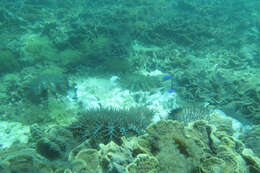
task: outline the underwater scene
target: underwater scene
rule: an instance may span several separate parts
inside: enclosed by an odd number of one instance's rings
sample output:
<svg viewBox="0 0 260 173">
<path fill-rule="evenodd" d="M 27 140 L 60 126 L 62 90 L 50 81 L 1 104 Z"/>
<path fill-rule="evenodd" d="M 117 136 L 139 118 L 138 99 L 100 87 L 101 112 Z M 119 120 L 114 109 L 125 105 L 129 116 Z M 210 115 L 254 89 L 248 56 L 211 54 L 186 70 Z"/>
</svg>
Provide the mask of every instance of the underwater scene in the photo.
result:
<svg viewBox="0 0 260 173">
<path fill-rule="evenodd" d="M 260 173 L 260 0 L 96 0 L 0 0 L 0 173 Z"/>
</svg>

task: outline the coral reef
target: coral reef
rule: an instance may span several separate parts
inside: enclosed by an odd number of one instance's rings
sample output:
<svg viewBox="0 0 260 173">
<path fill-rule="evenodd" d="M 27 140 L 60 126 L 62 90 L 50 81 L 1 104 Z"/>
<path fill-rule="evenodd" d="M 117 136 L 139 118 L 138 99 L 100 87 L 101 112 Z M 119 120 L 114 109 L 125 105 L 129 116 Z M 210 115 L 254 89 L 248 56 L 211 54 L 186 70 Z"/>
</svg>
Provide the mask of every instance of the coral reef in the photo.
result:
<svg viewBox="0 0 260 173">
<path fill-rule="evenodd" d="M 149 135 L 151 148 L 150 150 L 159 162 L 160 172 L 167 172 L 171 171 L 182 172 L 192 172 L 190 171 L 199 172 L 220 172 L 222 171 L 233 172 L 231 171 L 244 173 L 251 172 L 249 168 L 253 165 L 257 168 L 257 158 L 253 164 L 247 162 L 242 153 L 242 152 L 247 150 L 240 141 L 230 136 L 215 131 L 214 128 L 203 121 L 198 121 L 192 124 L 188 127 L 184 127 L 184 124 L 168 120 L 166 121 L 161 121 L 148 127 L 147 131 Z M 259 171 L 259 167 L 255 170 Z"/>
<path fill-rule="evenodd" d="M 220 1 L 214 0 L 157 0 L 112 1 L 96 0 L 2 0 L 0 10 L 0 172 L 9 173 L 25 172 L 52 173 L 169 173 L 173 172 L 188 173 L 260 173 L 259 153 L 260 93 L 260 60 L 259 37 L 260 27 L 259 0 Z M 214 109 L 220 109 L 226 113 L 211 112 L 199 106 L 188 108 L 179 104 L 187 105 L 191 102 L 206 105 Z M 160 80 L 160 76 L 151 75 L 155 71 L 172 76 L 170 85 L 166 85 Z M 31 137 L 28 141 L 29 134 L 28 127 L 21 124 L 31 125 Z M 168 88 L 175 92 L 168 92 Z"/>
<path fill-rule="evenodd" d="M 40 152 L 42 154 L 50 160 L 55 159 L 55 161 L 50 162 L 32 149 L 28 148 L 19 149 L 14 146 L 8 150 L 1 151 L 0 169 L 8 173 L 14 171 L 44 172 L 67 173 L 77 172 L 100 173 L 111 173 L 115 172 L 122 173 L 166 173 L 173 172 L 188 173 L 192 172 L 197 173 L 217 173 L 221 172 L 250 173 L 256 173 L 260 172 L 260 159 L 254 155 L 253 151 L 245 147 L 242 142 L 227 134 L 217 130 L 213 125 L 209 125 L 206 121 L 196 121 L 185 126 L 183 122 L 179 122 L 170 120 L 163 120 L 148 126 L 145 134 L 128 138 L 122 136 L 120 146 L 111 140 L 106 144 L 98 143 L 98 148 L 92 148 L 91 139 L 87 139 L 76 146 L 69 144 L 73 136 L 64 128 L 56 126 L 46 130 L 46 135 L 42 134 L 40 129 L 35 126 L 32 132 L 37 143 L 46 144 L 47 148 L 44 154 Z M 52 155 L 57 152 L 54 152 L 48 155 L 49 149 L 59 149 L 55 151 L 59 151 L 57 155 Z M 54 143 L 56 147 L 50 146 Z M 36 143 L 36 147 L 39 153 L 38 147 Z M 64 157 L 55 157 L 62 155 Z"/>
<path fill-rule="evenodd" d="M 183 103 L 189 103 L 193 102 L 200 103 L 207 103 L 216 106 L 230 116 L 239 120 L 244 123 L 249 123 L 248 120 L 256 124 L 259 122 L 259 112 L 257 104 L 259 101 L 259 80 L 255 78 L 259 72 L 257 62 L 253 61 L 251 62 L 252 57 L 257 57 L 251 52 L 256 52 L 253 48 L 246 52 L 251 58 L 242 58 L 245 56 L 239 55 L 238 51 L 214 48 L 212 51 L 193 50 L 195 49 L 190 50 L 186 48 L 178 46 L 173 43 L 163 47 L 157 47 L 153 48 L 142 46 L 141 47 L 137 41 L 137 45 L 133 45 L 133 54 L 130 60 L 133 65 L 138 71 L 150 71 L 155 69 L 172 74 L 173 87 Z M 248 64 L 252 64 L 249 71 L 247 70 Z M 250 45 L 245 46 L 250 48 Z M 238 102 L 235 100 L 242 100 Z"/>
<path fill-rule="evenodd" d="M 161 82 L 157 77 L 151 76 L 146 76 L 139 74 L 128 74 L 123 76 L 119 78 L 120 85 L 121 87 L 135 92 L 138 91 L 152 91 L 161 87 Z"/>
<path fill-rule="evenodd" d="M 125 138 L 121 138 L 123 143 L 119 146 L 113 142 L 108 143 L 107 145 L 101 144 L 99 149 L 91 149 L 88 140 L 72 150 L 69 157 L 75 167 L 70 170 L 79 170 L 84 171 L 82 170 L 90 169 L 93 173 L 97 172 L 110 173 L 114 171 L 120 172 L 135 173 L 145 172 L 154 173 L 173 172 L 188 173 L 192 172 L 197 173 L 212 173 L 226 172 L 249 173 L 260 172 L 259 162 L 259 158 L 255 157 L 251 150 L 247 149 L 240 141 L 232 137 L 222 133 L 219 133 L 213 126 L 209 125 L 204 121 L 198 121 L 191 123 L 189 127 L 185 127 L 183 123 L 170 120 L 164 120 L 150 125 L 147 129 L 147 134 L 137 137 L 127 139 Z M 93 170 L 93 165 L 96 165 L 96 169 Z"/>
</svg>

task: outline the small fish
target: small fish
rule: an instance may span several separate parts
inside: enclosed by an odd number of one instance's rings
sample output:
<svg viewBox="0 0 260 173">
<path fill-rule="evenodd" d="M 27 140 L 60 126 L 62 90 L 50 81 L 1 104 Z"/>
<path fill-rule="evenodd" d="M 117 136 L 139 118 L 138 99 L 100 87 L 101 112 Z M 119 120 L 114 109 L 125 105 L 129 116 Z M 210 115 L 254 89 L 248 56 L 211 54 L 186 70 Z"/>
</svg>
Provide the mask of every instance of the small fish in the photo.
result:
<svg viewBox="0 0 260 173">
<path fill-rule="evenodd" d="M 171 89 L 167 92 L 171 93 L 175 93 L 175 90 L 173 89 Z"/>
<path fill-rule="evenodd" d="M 183 108 L 175 108 L 177 109 L 172 109 L 169 114 L 168 117 L 168 119 L 171 119 L 176 120 L 176 115 L 181 114 L 183 112 Z"/>
<path fill-rule="evenodd" d="M 168 76 L 163 77 L 163 80 L 167 80 L 172 79 L 172 76 L 170 75 L 166 75 Z"/>
</svg>

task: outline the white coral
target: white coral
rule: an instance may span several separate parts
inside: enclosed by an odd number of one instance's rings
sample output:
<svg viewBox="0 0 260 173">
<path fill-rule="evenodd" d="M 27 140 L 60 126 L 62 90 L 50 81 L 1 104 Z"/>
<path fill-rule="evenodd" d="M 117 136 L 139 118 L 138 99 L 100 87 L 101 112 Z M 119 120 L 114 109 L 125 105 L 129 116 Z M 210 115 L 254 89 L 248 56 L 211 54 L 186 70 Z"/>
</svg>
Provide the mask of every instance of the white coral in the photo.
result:
<svg viewBox="0 0 260 173">
<path fill-rule="evenodd" d="M 141 106 L 146 106 L 155 112 L 154 122 L 159 120 L 159 119 L 167 117 L 168 113 L 171 109 L 176 108 L 176 93 L 162 93 L 159 91 L 153 94 L 149 92 L 137 91 L 139 92 L 132 92 L 128 90 L 122 89 L 117 82 L 119 77 L 113 75 L 110 79 L 102 78 L 91 77 L 86 79 L 78 79 L 77 84 L 77 93 L 76 93 L 78 100 L 83 106 L 85 109 L 98 108 L 102 107 L 107 108 L 105 107 L 120 109 L 128 109 L 132 107 Z M 134 98 L 138 95 L 139 98 L 138 101 Z"/>
<path fill-rule="evenodd" d="M 112 77 L 111 79 L 99 78 L 89 78 L 82 81 L 77 82 L 77 95 L 78 101 L 79 101 L 83 104 L 86 109 L 93 108 L 99 108 L 100 106 L 105 107 L 111 107 L 121 109 L 125 108 L 129 108 L 136 105 L 134 104 L 136 104 L 133 98 L 128 90 L 122 90 L 118 85 L 116 82 L 116 78 Z"/>
</svg>

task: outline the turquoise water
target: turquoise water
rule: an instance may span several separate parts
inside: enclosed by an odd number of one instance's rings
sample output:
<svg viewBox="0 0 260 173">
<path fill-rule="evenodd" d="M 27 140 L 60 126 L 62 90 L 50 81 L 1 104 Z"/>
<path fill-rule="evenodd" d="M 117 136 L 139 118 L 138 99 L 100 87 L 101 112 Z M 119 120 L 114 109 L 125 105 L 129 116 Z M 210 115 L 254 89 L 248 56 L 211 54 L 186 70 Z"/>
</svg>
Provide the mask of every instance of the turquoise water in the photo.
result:
<svg viewBox="0 0 260 173">
<path fill-rule="evenodd" d="M 260 172 L 260 126 L 260 1 L 231 0 L 227 2 L 222 0 L 136 0 L 129 1 L 121 0 L 108 1 L 104 0 L 1 0 L 0 7 L 0 172 L 9 173 L 32 172 L 115 173 L 141 173 L 145 172 L 154 173 L 205 173 L 209 172 L 218 173 L 251 173 Z"/>
</svg>

